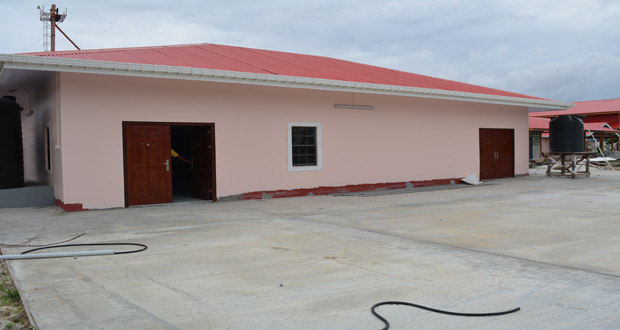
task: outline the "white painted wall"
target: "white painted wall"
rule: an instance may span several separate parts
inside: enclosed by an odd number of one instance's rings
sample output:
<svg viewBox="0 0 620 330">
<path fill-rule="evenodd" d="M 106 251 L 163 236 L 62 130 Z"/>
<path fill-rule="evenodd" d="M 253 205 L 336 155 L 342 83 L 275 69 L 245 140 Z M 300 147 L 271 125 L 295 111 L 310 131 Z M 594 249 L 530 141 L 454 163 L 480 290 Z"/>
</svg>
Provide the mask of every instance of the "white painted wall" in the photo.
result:
<svg viewBox="0 0 620 330">
<path fill-rule="evenodd" d="M 82 203 L 85 208 L 124 207 L 122 121 L 215 123 L 217 191 L 218 197 L 256 191 L 370 183 L 396 182 L 463 177 L 479 171 L 479 128 L 515 128 L 515 174 L 526 174 L 528 166 L 528 121 L 526 108 L 476 103 L 342 92 L 335 92 L 176 80 L 62 73 L 60 91 L 62 139 L 62 164 L 64 183 L 63 203 Z M 321 171 L 290 172 L 287 166 L 287 122 L 321 123 L 323 144 L 323 166 Z M 356 104 L 373 105 L 375 110 L 336 109 L 334 103 L 353 103 L 353 97 Z"/>
</svg>

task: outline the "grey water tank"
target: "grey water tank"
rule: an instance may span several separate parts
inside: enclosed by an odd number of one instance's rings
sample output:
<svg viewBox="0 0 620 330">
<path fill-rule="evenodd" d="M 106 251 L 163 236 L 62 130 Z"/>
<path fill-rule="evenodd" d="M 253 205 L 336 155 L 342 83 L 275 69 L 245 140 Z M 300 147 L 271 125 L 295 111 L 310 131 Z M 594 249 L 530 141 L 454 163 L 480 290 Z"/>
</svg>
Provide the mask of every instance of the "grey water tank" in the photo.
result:
<svg viewBox="0 0 620 330">
<path fill-rule="evenodd" d="M 579 116 L 573 115 L 563 115 L 552 119 L 549 124 L 549 146 L 551 152 L 566 152 L 570 153 L 575 152 L 584 152 L 584 125 Z"/>
<path fill-rule="evenodd" d="M 16 102 L 16 98 L 12 96 L 2 96 L 0 99 L 0 189 L 18 188 L 24 186 L 23 146 L 22 139 L 22 130 L 21 113 L 22 109 Z"/>
</svg>

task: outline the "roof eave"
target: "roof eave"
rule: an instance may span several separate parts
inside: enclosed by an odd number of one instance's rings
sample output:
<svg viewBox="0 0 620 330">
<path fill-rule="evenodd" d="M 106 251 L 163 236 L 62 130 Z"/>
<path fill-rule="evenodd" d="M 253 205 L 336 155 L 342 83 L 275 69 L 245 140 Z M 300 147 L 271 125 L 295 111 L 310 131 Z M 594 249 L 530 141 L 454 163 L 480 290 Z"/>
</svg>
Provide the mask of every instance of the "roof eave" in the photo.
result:
<svg viewBox="0 0 620 330">
<path fill-rule="evenodd" d="M 0 62 L 5 68 L 31 70 L 120 75 L 159 78 L 193 80 L 261 85 L 269 86 L 302 88 L 335 91 L 353 91 L 363 93 L 381 94 L 477 102 L 521 106 L 527 107 L 532 111 L 537 111 L 531 109 L 567 109 L 575 104 L 571 103 L 547 100 L 503 96 L 433 89 L 346 81 L 255 73 L 172 66 L 73 59 L 50 57 L 7 54 L 0 54 Z"/>
</svg>

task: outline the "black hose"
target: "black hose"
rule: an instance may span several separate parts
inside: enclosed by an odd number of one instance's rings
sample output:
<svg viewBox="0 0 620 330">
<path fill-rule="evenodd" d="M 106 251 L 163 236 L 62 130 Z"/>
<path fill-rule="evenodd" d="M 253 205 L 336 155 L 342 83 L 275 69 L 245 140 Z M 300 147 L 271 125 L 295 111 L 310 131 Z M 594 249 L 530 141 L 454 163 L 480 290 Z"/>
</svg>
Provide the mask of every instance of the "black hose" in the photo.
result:
<svg viewBox="0 0 620 330">
<path fill-rule="evenodd" d="M 147 249 L 146 245 L 138 243 L 88 243 L 86 244 L 74 244 L 58 245 L 42 247 L 29 250 L 23 252 L 20 254 L 28 254 L 28 253 L 40 250 L 56 248 L 67 247 L 95 246 L 138 246 L 142 248 L 130 251 L 114 252 L 114 254 L 124 254 L 135 253 L 143 251 Z"/>
<path fill-rule="evenodd" d="M 394 301 L 386 301 L 375 304 L 371 307 L 371 312 L 386 325 L 382 330 L 387 330 L 390 326 L 389 322 L 383 317 L 374 310 L 381 305 L 402 305 L 414 307 L 434 312 L 439 313 L 450 315 L 461 316 L 482 317 L 489 316 L 496 316 L 508 314 L 516 312 L 520 310 L 520 307 L 511 310 L 499 312 L 485 313 L 466 313 L 454 312 L 436 309 L 424 306 L 406 302 Z"/>
</svg>

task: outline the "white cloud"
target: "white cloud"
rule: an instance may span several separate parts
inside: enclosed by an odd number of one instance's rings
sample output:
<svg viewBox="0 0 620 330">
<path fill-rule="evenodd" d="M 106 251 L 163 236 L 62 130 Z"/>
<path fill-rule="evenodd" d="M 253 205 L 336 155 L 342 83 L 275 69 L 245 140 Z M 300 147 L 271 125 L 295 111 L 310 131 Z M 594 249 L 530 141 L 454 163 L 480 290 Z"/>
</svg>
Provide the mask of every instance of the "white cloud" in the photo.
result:
<svg viewBox="0 0 620 330">
<path fill-rule="evenodd" d="M 547 95 L 551 98 L 566 101 L 577 101 L 620 97 L 620 56 L 608 53 L 592 52 L 582 56 L 576 56 L 562 61 L 542 63 L 531 67 L 509 72 L 506 76 L 507 85 L 515 90 L 534 95 Z"/>
<path fill-rule="evenodd" d="M 484 86 L 488 86 L 541 97 L 564 101 L 579 101 L 620 97 L 620 57 L 609 53 L 592 52 L 583 56 L 575 56 L 559 61 L 552 61 L 541 63 L 525 65 L 500 74 L 494 73 L 474 73 L 468 78 L 467 82 Z"/>
<path fill-rule="evenodd" d="M 590 0 L 541 1 L 537 0 L 484 0 L 470 1 L 448 0 L 340 0 L 265 0 L 261 1 L 239 0 L 231 1 L 147 0 L 91 2 L 72 0 L 64 0 L 62 5 L 68 8 L 68 17 L 60 26 L 82 48 L 107 48 L 208 42 L 328 56 L 539 96 L 561 100 L 600 97 L 620 97 L 618 86 L 620 46 L 617 35 L 620 30 L 620 1 Z M 0 24 L 10 27 L 11 33 L 0 34 L 0 53 L 9 53 L 41 50 L 42 28 L 35 2 L 3 0 L 3 12 L 12 12 Z M 59 35 L 57 49 L 73 50 L 72 45 Z"/>
</svg>

